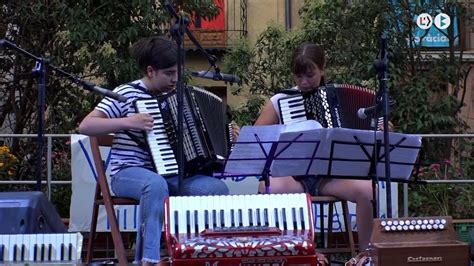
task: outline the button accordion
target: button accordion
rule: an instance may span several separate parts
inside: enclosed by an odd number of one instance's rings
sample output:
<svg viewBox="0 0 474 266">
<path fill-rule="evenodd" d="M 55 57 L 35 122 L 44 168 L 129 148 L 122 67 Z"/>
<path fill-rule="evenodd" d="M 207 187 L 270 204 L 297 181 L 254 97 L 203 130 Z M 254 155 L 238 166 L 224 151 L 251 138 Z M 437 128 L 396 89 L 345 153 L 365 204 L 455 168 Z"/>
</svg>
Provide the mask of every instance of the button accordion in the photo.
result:
<svg viewBox="0 0 474 266">
<path fill-rule="evenodd" d="M 165 228 L 169 252 L 173 265 L 290 265 L 294 264 L 303 265 L 316 265 L 316 256 L 314 242 L 314 227 L 311 202 L 308 194 L 300 193 L 298 194 L 276 194 L 242 195 L 170 197 L 165 201 Z"/>
<path fill-rule="evenodd" d="M 469 248 L 468 244 L 457 240 L 456 234 L 451 217 L 415 217 L 411 218 L 403 218 L 375 219 L 371 239 L 371 243 L 369 249 L 369 254 L 373 265 L 393 266 L 414 265 L 426 266 L 433 265 L 445 266 L 456 265 L 469 265 Z"/>
<path fill-rule="evenodd" d="M 282 123 L 287 124 L 307 120 L 316 120 L 325 128 L 333 128 L 340 127 L 356 129 L 370 129 L 371 118 L 363 119 L 357 118 L 357 110 L 362 107 L 370 106 L 374 104 L 375 92 L 369 89 L 357 86 L 345 84 L 327 84 L 326 86 L 322 86 L 317 89 L 307 93 L 301 93 L 297 91 L 290 90 L 286 91 L 289 95 L 278 100 L 279 111 Z"/>
<path fill-rule="evenodd" d="M 184 101 L 183 120 L 183 142 L 186 174 L 192 175 L 196 173 L 210 173 L 221 167 L 217 156 L 227 157 L 231 145 L 230 130 L 225 112 L 225 106 L 220 98 L 212 93 L 197 87 L 185 87 L 183 94 Z M 136 100 L 134 104 L 137 113 L 149 113 L 154 119 L 154 125 L 152 131 L 146 132 L 145 136 L 155 168 L 160 175 L 167 176 L 178 174 L 177 151 L 178 106 L 176 90 L 165 95 L 154 98 Z"/>
<path fill-rule="evenodd" d="M 27 234 L 5 235 L 0 235 L 0 265 L 6 262 L 13 263 L 37 263 L 41 264 L 55 262 L 60 262 L 77 263 L 81 261 L 81 255 L 83 240 L 81 233 L 68 233 L 62 234 L 58 233 L 56 234 Z"/>
</svg>

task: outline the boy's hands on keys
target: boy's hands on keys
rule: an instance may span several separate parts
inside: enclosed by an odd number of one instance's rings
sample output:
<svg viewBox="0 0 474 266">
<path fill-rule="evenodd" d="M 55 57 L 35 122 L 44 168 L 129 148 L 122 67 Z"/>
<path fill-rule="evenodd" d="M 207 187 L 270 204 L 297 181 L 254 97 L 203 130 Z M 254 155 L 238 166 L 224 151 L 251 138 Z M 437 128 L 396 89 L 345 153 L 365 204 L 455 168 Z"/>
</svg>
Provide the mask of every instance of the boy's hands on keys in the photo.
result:
<svg viewBox="0 0 474 266">
<path fill-rule="evenodd" d="M 132 129 L 151 131 L 153 127 L 153 123 L 154 121 L 153 117 L 149 114 L 145 113 L 139 113 L 132 116 L 125 118 L 127 119 L 129 123 L 129 127 Z"/>
</svg>

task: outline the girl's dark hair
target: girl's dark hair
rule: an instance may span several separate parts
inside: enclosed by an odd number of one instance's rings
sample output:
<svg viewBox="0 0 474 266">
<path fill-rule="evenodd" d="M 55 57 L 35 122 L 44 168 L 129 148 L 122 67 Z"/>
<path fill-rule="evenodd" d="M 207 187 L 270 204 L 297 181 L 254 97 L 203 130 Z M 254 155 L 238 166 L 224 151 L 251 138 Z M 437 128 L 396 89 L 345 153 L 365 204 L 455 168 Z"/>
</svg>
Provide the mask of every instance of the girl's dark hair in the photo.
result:
<svg viewBox="0 0 474 266">
<path fill-rule="evenodd" d="M 305 74 L 309 71 L 313 71 L 316 65 L 320 70 L 324 70 L 325 66 L 325 62 L 324 47 L 311 43 L 304 43 L 297 48 L 294 52 L 292 56 L 291 63 L 291 72 L 294 74 Z"/>
<path fill-rule="evenodd" d="M 131 47 L 130 52 L 132 56 L 136 61 L 140 69 L 144 73 L 146 73 L 146 68 L 149 66 L 156 70 L 168 68 L 173 66 L 177 64 L 177 48 L 174 42 L 164 37 L 151 37 L 142 39 L 137 42 Z"/>
</svg>

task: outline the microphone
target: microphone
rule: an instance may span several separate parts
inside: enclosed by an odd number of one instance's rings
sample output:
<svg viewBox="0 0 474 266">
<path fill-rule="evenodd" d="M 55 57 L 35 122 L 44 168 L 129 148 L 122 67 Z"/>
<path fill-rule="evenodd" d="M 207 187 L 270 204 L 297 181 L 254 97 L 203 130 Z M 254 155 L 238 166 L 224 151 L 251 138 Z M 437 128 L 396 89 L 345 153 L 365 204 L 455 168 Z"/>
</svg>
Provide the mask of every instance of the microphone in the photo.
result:
<svg viewBox="0 0 474 266">
<path fill-rule="evenodd" d="M 377 114 L 381 112 L 382 110 L 382 106 L 383 106 L 382 102 L 381 102 L 376 105 L 365 108 L 362 108 L 358 109 L 357 114 L 358 118 L 361 119 L 365 119 L 369 116 L 375 113 Z M 393 100 L 390 100 L 389 102 L 389 106 L 393 106 L 397 103 Z"/>
<path fill-rule="evenodd" d="M 240 82 L 240 78 L 238 76 L 230 74 L 226 74 L 218 72 L 206 71 L 194 71 L 191 73 L 193 77 L 194 76 L 219 81 L 229 82 L 232 86 L 233 83 L 238 83 Z"/>
<path fill-rule="evenodd" d="M 375 113 L 379 113 L 381 110 L 382 104 L 378 104 L 370 107 L 364 108 L 362 108 L 358 109 L 357 114 L 358 118 L 361 119 L 365 119 L 369 116 Z"/>
<path fill-rule="evenodd" d="M 103 88 L 92 83 L 88 81 L 81 81 L 81 82 L 84 87 L 85 88 L 91 91 L 97 92 L 108 97 L 112 98 L 121 102 L 126 102 L 127 100 L 128 99 L 124 96 L 107 89 Z"/>
</svg>

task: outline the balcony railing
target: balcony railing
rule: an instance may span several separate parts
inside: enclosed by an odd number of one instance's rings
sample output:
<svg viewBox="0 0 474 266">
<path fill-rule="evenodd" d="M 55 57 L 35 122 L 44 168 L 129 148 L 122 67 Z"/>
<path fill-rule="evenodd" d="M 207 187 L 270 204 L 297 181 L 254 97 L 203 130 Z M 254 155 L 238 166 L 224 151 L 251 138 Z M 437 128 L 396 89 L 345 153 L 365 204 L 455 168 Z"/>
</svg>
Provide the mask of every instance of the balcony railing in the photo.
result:
<svg viewBox="0 0 474 266">
<path fill-rule="evenodd" d="M 246 35 L 246 32 L 242 30 L 227 30 L 205 29 L 194 29 L 190 31 L 203 48 L 208 49 L 227 49 L 231 47 L 235 44 L 238 39 Z M 185 48 L 192 50 L 196 48 L 190 39 L 186 35 L 184 42 Z"/>
<path fill-rule="evenodd" d="M 247 18 L 248 0 L 225 0 L 224 6 L 219 6 L 222 8 L 221 13 L 216 20 L 201 25 L 200 21 L 196 23 L 191 30 L 193 35 L 203 48 L 208 49 L 222 49 L 224 50 L 233 46 L 239 38 L 247 37 Z M 185 36 L 184 44 L 187 49 L 195 49 L 194 45 L 189 38 Z"/>
<path fill-rule="evenodd" d="M 42 186 L 46 185 L 48 198 L 51 199 L 52 185 L 71 185 L 72 181 L 70 177 L 70 172 L 71 154 L 69 146 L 70 134 L 45 134 L 44 137 L 46 140 L 46 156 L 43 156 L 46 167 L 43 167 L 44 170 L 41 182 Z M 10 180 L 0 179 L 0 191 L 5 191 L 2 186 L 13 185 L 31 185 L 32 189 L 37 182 L 34 178 L 34 175 L 28 174 L 34 172 L 34 164 L 30 164 L 36 160 L 36 146 L 34 143 L 34 139 L 38 136 L 35 134 L 0 134 L 0 142 L 4 145 L 10 146 L 14 141 L 23 142 L 23 145 L 19 145 L 19 147 L 27 147 L 23 150 L 15 152 L 15 155 L 19 157 L 18 168 L 22 168 L 22 173 L 15 177 L 7 178 Z M 56 168 L 61 168 L 59 163 L 66 165 L 69 169 L 53 169 Z M 62 176 L 67 176 L 70 178 L 59 178 L 60 174 Z M 24 168 L 33 168 L 28 171 Z"/>
</svg>

